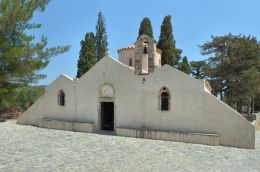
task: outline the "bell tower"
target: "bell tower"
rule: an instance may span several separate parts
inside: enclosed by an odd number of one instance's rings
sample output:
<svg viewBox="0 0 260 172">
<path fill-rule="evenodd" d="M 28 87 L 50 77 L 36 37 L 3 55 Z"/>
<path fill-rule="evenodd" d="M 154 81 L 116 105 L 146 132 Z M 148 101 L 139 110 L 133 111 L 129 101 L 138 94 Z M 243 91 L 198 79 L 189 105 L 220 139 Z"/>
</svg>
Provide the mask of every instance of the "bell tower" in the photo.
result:
<svg viewBox="0 0 260 172">
<path fill-rule="evenodd" d="M 135 44 L 135 74 L 138 75 L 143 75 L 148 74 L 154 71 L 154 64 L 155 48 L 154 44 L 157 42 L 150 37 L 146 35 L 143 35 L 139 37 Z"/>
</svg>

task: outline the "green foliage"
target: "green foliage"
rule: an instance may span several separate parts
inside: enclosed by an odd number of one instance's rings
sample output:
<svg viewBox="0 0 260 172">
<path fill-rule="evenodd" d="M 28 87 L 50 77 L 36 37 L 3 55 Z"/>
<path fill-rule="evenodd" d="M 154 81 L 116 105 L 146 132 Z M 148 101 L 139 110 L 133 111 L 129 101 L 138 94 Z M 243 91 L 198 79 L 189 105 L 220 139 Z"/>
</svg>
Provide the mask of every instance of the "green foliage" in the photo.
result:
<svg viewBox="0 0 260 172">
<path fill-rule="evenodd" d="M 181 63 L 180 64 L 180 68 L 179 69 L 183 72 L 189 75 L 191 72 L 190 65 L 186 56 L 184 56 Z"/>
<path fill-rule="evenodd" d="M 146 17 L 146 18 L 143 19 L 141 23 L 140 22 L 139 34 L 137 40 L 141 35 L 145 35 L 144 34 L 149 36 L 149 37 L 153 38 L 153 32 L 151 23 L 150 19 Z"/>
<path fill-rule="evenodd" d="M 97 59 L 98 61 L 105 56 L 105 55 L 108 50 L 108 46 L 107 35 L 105 25 L 105 19 L 102 13 L 100 11 L 98 14 L 98 18 L 96 26 L 96 45 Z"/>
<path fill-rule="evenodd" d="M 85 34 L 85 39 L 81 41 L 81 46 L 80 55 L 78 61 L 78 65 L 77 78 L 81 77 L 84 73 L 85 73 L 93 66 L 94 66 L 97 61 L 97 56 L 95 42 L 95 38 L 94 33 L 90 32 Z"/>
<path fill-rule="evenodd" d="M 47 43 L 47 39 L 44 35 L 39 43 L 35 43 L 34 35 L 28 35 L 27 31 L 33 29 L 41 28 L 41 24 L 30 23 L 30 19 L 31 20 L 35 11 L 44 11 L 46 5 L 48 4 L 49 0 L 2 0 L 0 3 L 0 105 L 4 104 L 4 102 L 8 102 L 8 97 L 12 92 L 15 88 L 28 85 L 30 83 L 34 83 L 41 79 L 45 77 L 45 75 L 40 74 L 39 71 L 45 68 L 48 64 L 50 58 L 64 52 L 68 51 L 69 47 L 67 46 L 60 46 L 52 48 L 46 48 Z"/>
<path fill-rule="evenodd" d="M 175 61 L 173 66 L 178 69 L 181 67 L 181 62 L 180 62 L 182 58 L 181 53 L 182 55 L 182 50 L 178 48 L 175 48 Z"/>
<path fill-rule="evenodd" d="M 105 56 L 108 50 L 108 46 L 106 30 L 105 25 L 105 19 L 102 13 L 100 11 L 98 14 L 98 18 L 96 26 L 96 35 L 95 35 L 91 32 L 90 32 L 85 35 L 85 39 L 81 41 L 81 46 L 80 55 L 78 61 L 78 67 L 77 76 L 78 78 L 88 71 L 91 67 L 95 65 L 95 63 Z"/>
<path fill-rule="evenodd" d="M 15 91 L 15 95 L 14 96 L 16 99 L 16 107 L 18 107 L 24 111 L 28 109 L 40 96 L 44 94 L 44 87 L 42 86 L 30 86 L 26 87 L 19 88 Z"/>
<path fill-rule="evenodd" d="M 205 79 L 208 74 L 209 67 L 207 63 L 204 61 L 192 61 L 191 63 L 190 61 L 191 72 L 192 76 L 197 79 Z"/>
<path fill-rule="evenodd" d="M 180 67 L 180 63 L 182 50 L 177 48 L 176 49 L 175 42 L 173 35 L 173 31 L 171 21 L 171 16 L 169 15 L 165 17 L 161 26 L 161 31 L 159 39 L 157 46 L 157 48 L 162 49 L 161 62 L 162 65 L 167 64 L 174 67 L 178 68 Z"/>
<path fill-rule="evenodd" d="M 44 92 L 44 87 L 42 86 L 27 86 L 25 87 L 20 87 L 13 90 L 9 96 L 2 101 L 1 102 L 0 107 L 3 108 L 13 107 L 17 107 L 24 111 L 32 105 Z"/>
<path fill-rule="evenodd" d="M 210 80 L 213 87 L 214 92 L 218 94 L 223 98 L 224 95 L 228 104 L 234 107 L 236 106 L 237 109 L 240 113 L 242 110 L 242 105 L 244 101 L 252 101 L 260 90 L 260 45 L 257 41 L 255 37 L 241 35 L 235 36 L 237 35 L 228 34 L 228 35 L 217 37 L 212 36 L 212 40 L 208 42 L 201 46 L 202 54 L 205 55 L 209 55 L 208 64 L 210 67 L 208 79 Z"/>
</svg>

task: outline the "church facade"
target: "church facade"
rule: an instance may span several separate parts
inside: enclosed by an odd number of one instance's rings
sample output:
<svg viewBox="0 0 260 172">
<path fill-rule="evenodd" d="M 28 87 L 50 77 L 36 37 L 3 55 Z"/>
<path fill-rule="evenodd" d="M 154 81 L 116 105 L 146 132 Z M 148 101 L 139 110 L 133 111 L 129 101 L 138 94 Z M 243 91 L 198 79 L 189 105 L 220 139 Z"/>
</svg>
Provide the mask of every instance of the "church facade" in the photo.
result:
<svg viewBox="0 0 260 172">
<path fill-rule="evenodd" d="M 211 88 L 207 81 L 203 80 L 195 79 L 184 73 L 170 66 L 166 65 L 161 66 L 161 50 L 156 49 L 156 42 L 148 36 L 142 35 L 133 46 L 125 48 L 119 49 L 119 61 L 115 60 L 107 55 L 80 78 L 72 78 L 62 74 L 58 78 L 45 88 L 45 93 L 18 119 L 17 123 L 47 128 L 86 132 L 98 132 L 104 130 L 112 131 L 115 135 L 153 139 L 176 141 L 194 143 L 229 146 L 244 148 L 255 148 L 255 128 L 240 114 L 211 94 Z"/>
</svg>

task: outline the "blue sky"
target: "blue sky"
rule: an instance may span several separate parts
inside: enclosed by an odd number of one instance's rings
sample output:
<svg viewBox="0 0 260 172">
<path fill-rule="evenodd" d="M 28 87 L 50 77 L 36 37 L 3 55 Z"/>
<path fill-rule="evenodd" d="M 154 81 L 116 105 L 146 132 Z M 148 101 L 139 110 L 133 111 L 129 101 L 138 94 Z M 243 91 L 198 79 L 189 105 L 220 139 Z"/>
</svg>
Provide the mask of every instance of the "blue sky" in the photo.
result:
<svg viewBox="0 0 260 172">
<path fill-rule="evenodd" d="M 172 17 L 173 32 L 176 42 L 176 46 L 183 50 L 183 55 L 187 56 L 189 61 L 205 59 L 206 58 L 200 55 L 200 50 L 198 46 L 210 40 L 211 35 L 219 36 L 230 33 L 237 34 L 249 34 L 260 38 L 260 24 L 259 20 L 260 14 L 260 0 L 198 0 L 194 1 L 190 0 L 163 0 L 159 1 L 153 0 L 76 0 L 52 0 L 48 5 L 43 13 L 36 12 L 31 22 L 42 23 L 42 28 L 35 30 L 31 32 L 37 40 L 43 35 L 48 36 L 48 47 L 60 45 L 71 45 L 70 51 L 64 54 L 52 58 L 48 67 L 40 72 L 47 75 L 47 78 L 39 81 L 39 84 L 47 85 L 62 73 L 75 77 L 77 69 L 77 64 L 80 48 L 80 42 L 84 37 L 87 32 L 95 32 L 95 28 L 98 12 L 101 11 L 105 17 L 109 46 L 109 54 L 117 59 L 117 49 L 132 44 L 136 39 L 141 20 L 145 17 L 149 17 L 152 23 L 153 30 L 155 39 L 158 40 L 160 33 L 160 27 L 165 16 L 170 14 Z"/>
</svg>

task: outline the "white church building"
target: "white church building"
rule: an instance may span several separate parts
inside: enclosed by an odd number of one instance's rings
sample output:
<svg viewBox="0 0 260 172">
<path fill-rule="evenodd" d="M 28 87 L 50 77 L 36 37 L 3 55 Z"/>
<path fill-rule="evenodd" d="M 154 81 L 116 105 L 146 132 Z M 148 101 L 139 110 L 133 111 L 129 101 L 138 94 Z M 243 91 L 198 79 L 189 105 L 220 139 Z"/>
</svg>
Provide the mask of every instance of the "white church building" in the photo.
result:
<svg viewBox="0 0 260 172">
<path fill-rule="evenodd" d="M 230 146 L 244 148 L 255 148 L 255 127 L 240 114 L 211 94 L 211 88 L 208 82 L 204 80 L 195 79 L 188 75 L 168 65 L 161 66 L 161 50 L 156 49 L 156 42 L 148 36 L 144 35 L 138 39 L 136 43 L 126 48 L 122 48 L 118 50 L 119 56 L 119 61 L 107 56 L 103 58 L 94 66 L 80 78 L 72 78 L 62 74 L 58 78 L 45 88 L 45 93 L 18 119 L 17 123 L 47 128 L 76 131 L 85 132 L 99 132 L 102 130 L 108 130 L 112 132 L 116 135 L 143 138 L 185 142 L 202 144 Z"/>
</svg>

